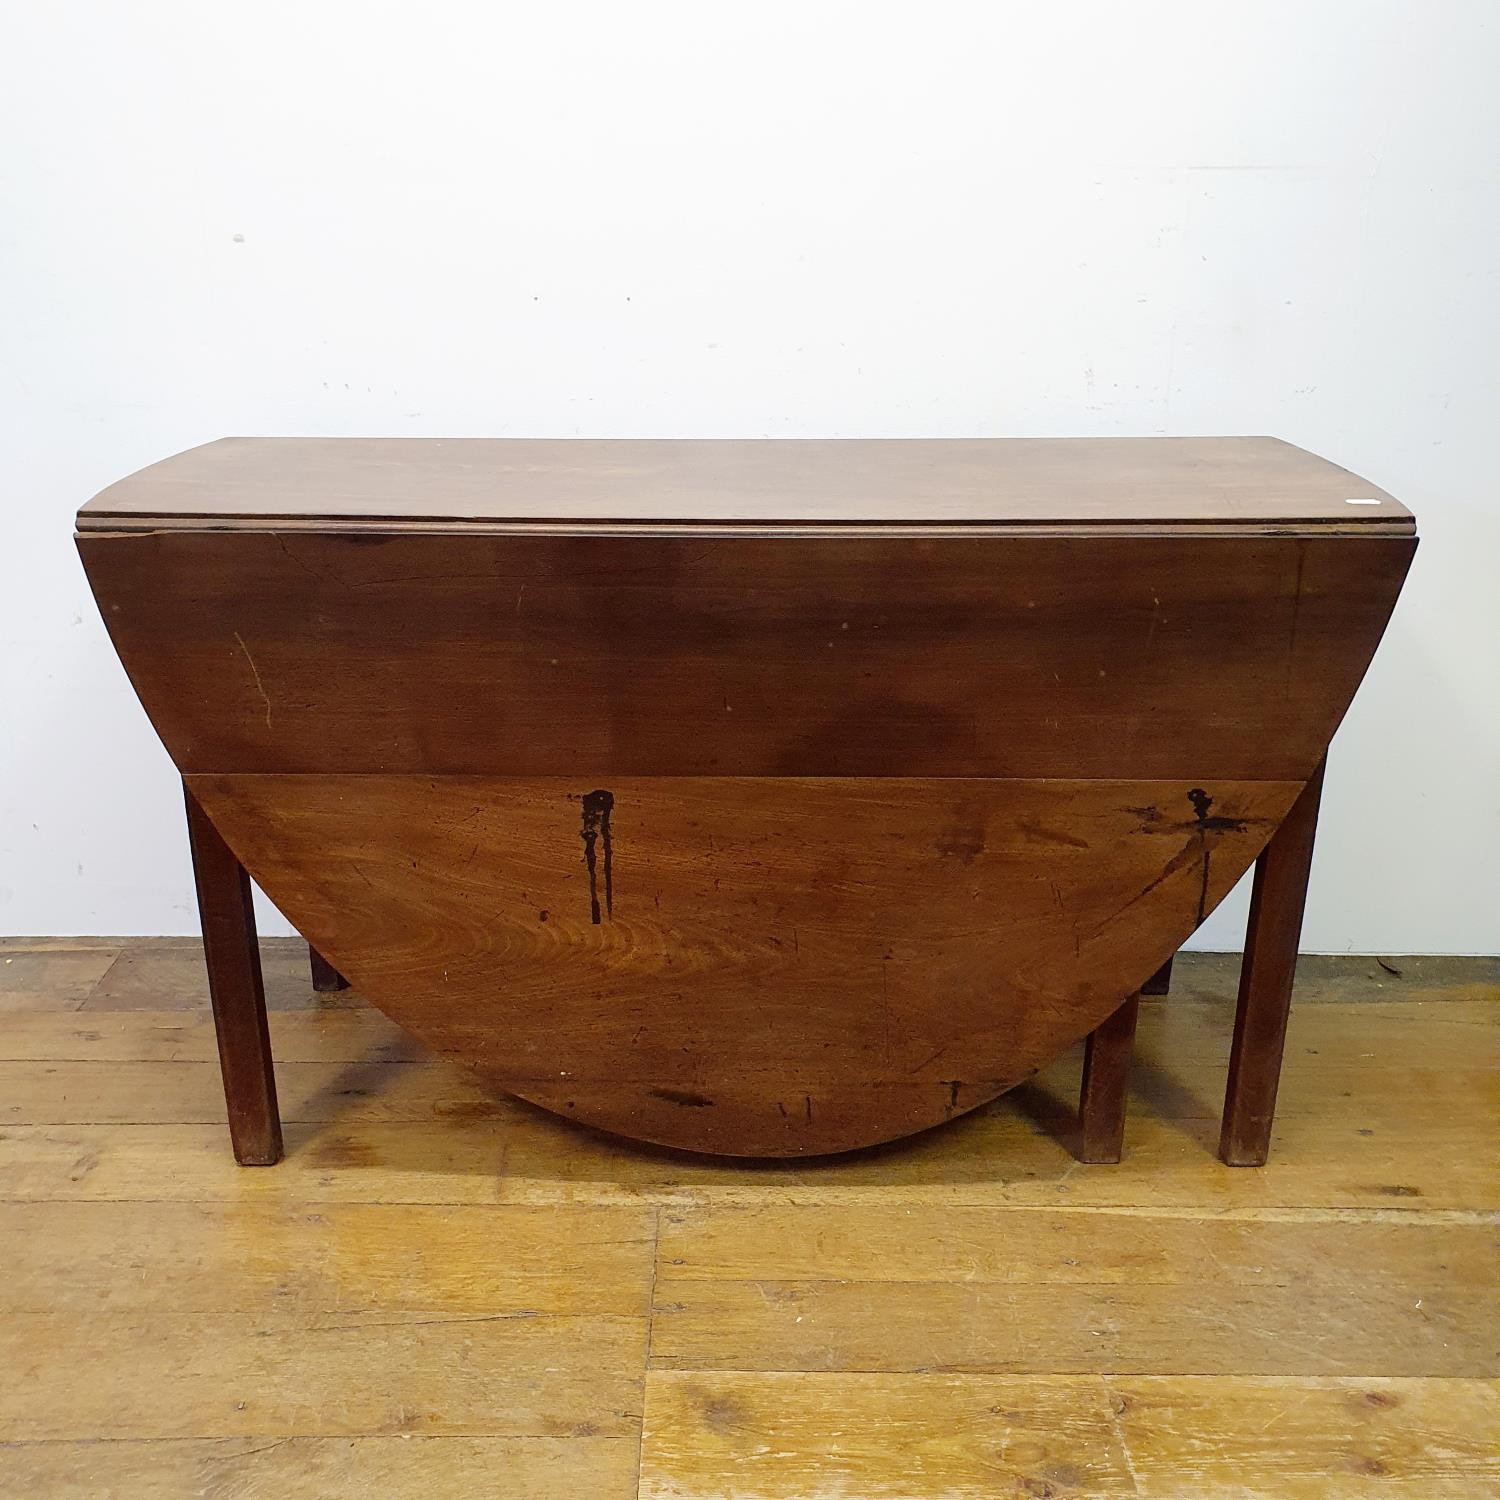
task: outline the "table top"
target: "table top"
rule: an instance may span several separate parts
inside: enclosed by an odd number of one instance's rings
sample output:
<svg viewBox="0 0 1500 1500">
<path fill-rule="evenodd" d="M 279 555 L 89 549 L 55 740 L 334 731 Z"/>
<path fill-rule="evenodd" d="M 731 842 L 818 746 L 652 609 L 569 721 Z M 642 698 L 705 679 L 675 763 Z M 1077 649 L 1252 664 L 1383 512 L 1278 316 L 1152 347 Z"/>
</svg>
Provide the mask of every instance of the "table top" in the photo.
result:
<svg viewBox="0 0 1500 1500">
<path fill-rule="evenodd" d="M 177 454 L 110 486 L 81 508 L 79 531 L 170 529 L 529 529 L 854 530 L 906 528 L 1048 531 L 1245 531 L 1254 534 L 1412 534 L 1412 514 L 1384 491 L 1329 461 L 1270 437 L 906 440 L 273 438 L 231 437 Z"/>
</svg>

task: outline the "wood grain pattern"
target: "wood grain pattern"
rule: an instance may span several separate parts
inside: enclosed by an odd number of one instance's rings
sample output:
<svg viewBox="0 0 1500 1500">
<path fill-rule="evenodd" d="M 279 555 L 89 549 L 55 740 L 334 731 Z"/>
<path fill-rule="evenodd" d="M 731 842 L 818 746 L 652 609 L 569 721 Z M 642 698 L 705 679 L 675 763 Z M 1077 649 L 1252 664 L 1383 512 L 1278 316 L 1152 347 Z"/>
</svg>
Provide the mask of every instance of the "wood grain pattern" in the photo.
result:
<svg viewBox="0 0 1500 1500">
<path fill-rule="evenodd" d="M 418 1205 L 325 1203 L 313 1214 L 302 1205 L 154 1201 L 103 1204 L 82 1220 L 69 1203 L 8 1203 L 0 1220 L 0 1255 L 8 1271 L 0 1290 L 2 1314 L 154 1312 L 169 1314 L 281 1313 L 291 1323 L 317 1315 L 472 1317 L 646 1317 L 654 1249 L 654 1212 L 650 1206 L 595 1207 L 450 1205 L 439 1216 Z"/>
<path fill-rule="evenodd" d="M 199 1010 L 207 999 L 204 957 L 201 939 L 149 939 L 129 940 L 85 999 L 82 1008 L 94 1015 L 127 1011 Z M 262 938 L 259 945 L 264 993 L 268 1012 L 302 1011 L 312 1005 L 320 1009 L 346 1009 L 364 1003 L 347 991 L 320 993 L 311 989 L 306 946 L 302 941 Z"/>
<path fill-rule="evenodd" d="M 1363 1500 L 1371 1494 L 1480 1500 L 1500 1481 L 1500 1392 L 1488 1381 L 1164 1379 L 1017 1379 L 986 1375 L 716 1374 L 652 1376 L 648 1385 L 641 1495 L 652 1500 L 820 1500 L 857 1494 L 863 1500 L 991 1500 L 995 1497 L 1137 1497 L 1158 1500 Z"/>
<path fill-rule="evenodd" d="M 1062 1133 L 1041 1128 L 1025 1110 L 1051 1115 L 1055 1101 L 1022 1092 L 908 1144 L 895 1158 L 853 1155 L 820 1165 L 813 1186 L 775 1162 L 746 1178 L 749 1167 L 728 1159 L 667 1157 L 606 1136 L 590 1137 L 516 1101 L 500 1119 L 344 1120 L 287 1126 L 288 1159 L 265 1188 L 249 1188 L 223 1147 L 223 1123 L 8 1126 L 0 1159 L 0 1196 L 22 1200 L 237 1199 L 248 1191 L 273 1199 L 288 1191 L 328 1202 L 610 1204 L 703 1195 L 734 1204 L 774 1194 L 927 1210 L 980 1200 L 1043 1207 L 1113 1208 L 1146 1204 L 1169 1212 L 1299 1212 L 1311 1201 L 1345 1212 L 1490 1212 L 1500 1177 L 1493 1150 L 1495 1115 L 1410 1120 L 1399 1111 L 1374 1116 L 1373 1127 L 1324 1111 L 1292 1118 L 1276 1137 L 1277 1151 L 1262 1174 L 1237 1173 L 1210 1187 L 1192 1173 L 1212 1156 L 1218 1117 L 1142 1117 L 1132 1132 L 1131 1151 L 1117 1168 L 1081 1167 Z"/>
<path fill-rule="evenodd" d="M 1029 1085 L 894 1151 L 831 1158 L 811 1173 L 797 1163 L 748 1164 L 646 1151 L 482 1089 L 478 1080 L 450 1066 L 397 1061 L 415 1045 L 382 1016 L 362 1010 L 273 1014 L 273 1041 L 288 1065 L 287 1096 L 301 1123 L 287 1126 L 288 1157 L 276 1174 L 243 1174 L 223 1151 L 213 1029 L 206 1012 L 38 1014 L 0 1029 L 0 1048 L 26 1063 L 0 1079 L 0 1200 L 90 1203 L 151 1201 L 576 1204 L 707 1201 L 718 1204 L 825 1203 L 917 1212 L 916 1224 L 962 1206 L 1133 1210 L 1255 1219 L 1288 1214 L 1322 1222 L 1349 1215 L 1463 1220 L 1491 1212 L 1500 1200 L 1500 1164 L 1492 1145 L 1500 1104 L 1500 986 L 1386 981 L 1413 999 L 1317 1003 L 1323 993 L 1351 995 L 1348 982 L 1309 980 L 1309 1001 L 1292 1012 L 1274 1157 L 1262 1173 L 1215 1171 L 1218 1114 L 1235 982 L 1226 968 L 1207 989 L 1191 977 L 1206 955 L 1189 954 L 1172 1003 L 1143 1005 L 1132 1078 L 1137 1103 L 1129 1154 L 1118 1168 L 1080 1167 L 1071 1152 L 1078 1053 L 1056 1059 Z"/>
<path fill-rule="evenodd" d="M 328 1126 L 340 1131 L 392 1123 L 448 1121 L 511 1133 L 527 1108 L 468 1068 L 425 1069 L 376 1057 L 360 1060 L 302 1060 L 297 1052 L 318 1050 L 315 1039 L 293 1033 L 297 1053 L 278 1064 L 278 1088 L 284 1124 Z M 107 1061 L 0 1061 L 0 1125 L 210 1124 L 223 1121 L 222 1089 L 216 1063 L 178 1058 L 171 1061 Z M 1483 1113 L 1498 1091 L 1492 1071 L 1470 1065 L 1447 1070 L 1439 1066 L 1414 1067 L 1401 1074 L 1381 1073 L 1382 1086 L 1424 1091 L 1425 1097 L 1398 1112 L 1415 1127 L 1434 1124 L 1444 1111 L 1466 1109 Z M 1305 1080 L 1282 1104 L 1298 1132 L 1311 1120 L 1350 1127 L 1346 1099 L 1350 1081 L 1363 1081 L 1366 1072 L 1355 1062 L 1302 1075 Z M 1070 1049 L 1025 1087 L 1026 1104 L 1047 1100 L 1047 1127 L 1071 1143 L 1062 1106 L 1078 1067 L 1077 1049 Z M 1174 1110 L 1173 1121 L 1192 1120 L 1195 1134 L 1217 1119 L 1211 1090 L 1186 1100 L 1168 1097 L 1161 1080 L 1153 1075 L 1135 1095 L 1136 1108 Z M 1368 1105 L 1359 1127 L 1381 1137 L 1392 1129 L 1393 1110 L 1378 1104 Z M 1190 1060 L 1195 1078 L 1206 1076 L 1222 1058 Z"/>
<path fill-rule="evenodd" d="M 1370 1495 L 1477 1500 L 1494 1492 L 1500 1478 L 1500 1384 L 1493 1380 L 1396 1380 L 1380 1378 L 1271 1380 L 1132 1377 L 1107 1381 L 1110 1402 L 1130 1451 L 1144 1498 L 1162 1500 L 1184 1494 L 1277 1500 L 1361 1500 Z"/>
<path fill-rule="evenodd" d="M 24 1015 L 43 1007 L 66 1011 L 78 1010 L 122 952 L 118 945 L 88 948 L 0 953 L 0 1015 L 7 1017 Z"/>
<path fill-rule="evenodd" d="M 235 1500 L 328 1500 L 332 1497 L 377 1497 L 381 1500 L 418 1500 L 478 1493 L 501 1483 L 505 1500 L 636 1500 L 638 1444 L 634 1438 L 582 1437 L 433 1437 L 403 1433 L 388 1436 L 194 1439 L 0 1444 L 0 1495 L 18 1500 L 101 1500 L 162 1500 L 166 1497 L 231 1497 Z"/>
<path fill-rule="evenodd" d="M 1490 1003 L 1500 994 L 1500 980 L 1433 980 L 1409 973 L 1422 964 L 1402 957 L 1385 961 L 1402 967 L 1402 978 L 1389 976 L 1377 960 L 1341 956 L 1305 956 L 1300 1003 L 1289 1022 L 1289 1061 L 1279 1103 L 1302 1112 L 1324 1092 L 1323 1106 L 1343 1110 L 1342 1100 L 1356 1086 L 1387 1092 L 1399 1077 L 1413 1077 L 1424 1087 L 1401 1107 L 1419 1113 L 1430 1104 L 1424 1085 L 1445 1075 L 1486 1077 L 1500 1067 L 1500 1045 L 1488 1023 Z M 162 969 L 158 1009 L 49 1011 L 44 1000 L 7 1018 L 0 1030 L 0 1060 L 202 1063 L 217 1058 L 202 976 L 185 980 L 177 956 L 199 948 L 194 938 L 141 945 L 145 964 Z M 1209 1084 L 1193 1106 L 1206 1117 L 1218 1114 L 1210 1070 L 1224 1061 L 1217 1008 L 1226 994 L 1232 1011 L 1239 955 L 1194 952 L 1182 958 L 1171 1006 L 1145 1006 L 1158 1047 L 1177 1050 L 1156 1060 L 1172 1067 L 1183 1090 Z M 427 1055 L 418 1042 L 350 991 L 343 1006 L 329 1008 L 304 987 L 302 1008 L 272 1011 L 268 1018 L 273 1050 L 281 1062 L 376 1065 L 423 1060 Z M 1419 1054 L 1397 1059 L 1376 1041 L 1387 1029 L 1423 1037 Z M 268 939 L 268 969 L 278 968 L 277 946 L 290 948 L 288 968 L 299 972 L 305 947 L 295 939 Z M 1377 1029 L 1377 1036 L 1343 1034 L 1345 1011 L 1328 1007 L 1358 1003 L 1363 1026 Z M 1500 959 L 1437 959 L 1447 975 L 1456 969 L 1500 971 Z M 1360 972 L 1364 967 L 1385 979 L 1385 986 Z M 1135 1086 L 1151 1088 L 1149 1076 Z M 1363 985 L 1366 999 L 1354 1000 Z"/>
<path fill-rule="evenodd" d="M 689 1291 L 707 1283 L 799 1282 L 805 1285 L 864 1284 L 875 1266 L 888 1293 L 867 1284 L 866 1295 L 900 1297 L 897 1286 L 1065 1286 L 1085 1289 L 1175 1287 L 1208 1293 L 1198 1285 L 1205 1266 L 1217 1266 L 1227 1293 L 1304 1289 L 1310 1297 L 1337 1290 L 1350 1265 L 1362 1265 L 1361 1282 L 1380 1292 L 1443 1284 L 1482 1292 L 1500 1289 L 1500 1227 L 1480 1213 L 1464 1220 L 1429 1221 L 1422 1213 L 1187 1216 L 1102 1208 L 1083 1214 L 1064 1208 L 1024 1208 L 995 1203 L 951 1204 L 925 1232 L 914 1233 L 914 1212 L 888 1213 L 875 1203 L 779 1202 L 768 1197 L 755 1205 L 723 1205 L 709 1199 L 666 1206 L 660 1221 L 660 1274 Z M 1487 1330 L 1474 1329 L 1473 1348 L 1482 1349 Z M 1033 1348 L 1034 1359 L 1052 1358 L 1056 1350 Z"/>
<path fill-rule="evenodd" d="M 586 776 L 795 775 L 1307 780 L 1349 704 L 1382 634 L 1416 545 L 1412 537 L 865 537 L 821 538 L 285 534 L 163 533 L 81 536 L 79 546 L 103 617 L 140 698 L 178 767 L 188 773 L 453 773 Z"/>
<path fill-rule="evenodd" d="M 769 1375 L 754 1377 L 719 1373 L 702 1377 L 653 1373 L 647 1391 L 641 1493 L 652 1500 L 706 1500 L 710 1496 L 797 1500 L 858 1494 L 864 1500 L 892 1500 L 916 1493 L 947 1497 L 1082 1495 L 1103 1497 L 1136 1495 L 1129 1464 L 1102 1384 L 929 1375 L 925 1378 Z"/>
<path fill-rule="evenodd" d="M 313 942 L 320 990 L 347 972 L 420 1035 L 545 1106 L 651 1142 L 733 1154 L 809 1155 L 877 1143 L 950 1118 L 1011 1086 L 1153 977 L 1242 869 L 1318 766 L 1382 635 L 1417 543 L 1410 513 L 1348 472 L 1273 440 L 580 443 L 227 439 L 164 462 L 97 497 L 79 514 L 79 551 L 117 650 L 170 755 L 213 810 L 193 823 L 195 843 L 213 851 L 220 830 Z M 265 1053 L 260 974 L 245 942 L 224 943 L 225 879 L 201 882 L 232 1122 L 243 1161 L 274 1160 L 274 1097 Z M 539 778 L 569 778 L 580 807 L 591 934 L 576 929 L 576 867 L 562 869 Z M 668 911 L 615 916 L 612 808 L 628 794 L 637 867 Z M 1124 1086 L 1089 1108 L 1086 1152 L 1115 1152 Z M 1237 1053 L 1236 1088 L 1265 1094 L 1276 1029 Z M 1261 945 L 1264 974 L 1291 967 L 1286 935 Z M 317 826 L 343 847 L 325 877 Z"/>
<path fill-rule="evenodd" d="M 289 1317 L 270 1309 L 254 1315 L 167 1312 L 10 1314 L 0 1324 L 0 1363 L 10 1376 L 0 1387 L 0 1441 L 182 1438 L 200 1432 L 269 1438 L 360 1433 L 568 1435 L 635 1436 L 645 1320 L 586 1316 L 443 1316 L 387 1312 L 373 1320 L 356 1312 Z"/>
<path fill-rule="evenodd" d="M 209 518 L 220 524 L 306 518 L 451 521 L 848 523 L 1137 522 L 1370 527 L 1410 526 L 1410 514 L 1383 491 L 1334 464 L 1271 437 L 1200 438 L 901 440 L 621 440 L 228 438 L 177 455 L 114 484 L 82 508 L 80 526 Z M 1376 501 L 1351 507 L 1350 496 Z"/>
<path fill-rule="evenodd" d="M 1358 1375 L 1376 1367 L 1393 1375 L 1454 1378 L 1493 1375 L 1497 1358 L 1491 1315 L 1500 1294 L 1492 1280 L 1454 1289 L 1441 1265 L 1444 1249 L 1463 1234 L 1449 1231 L 1429 1238 L 1420 1271 L 1405 1265 L 1387 1280 L 1349 1276 L 1350 1259 L 1299 1282 L 1293 1270 L 1282 1284 L 1215 1271 L 1192 1289 L 1108 1278 L 1102 1282 L 1055 1280 L 986 1282 L 975 1277 L 897 1283 L 766 1277 L 752 1281 L 686 1281 L 667 1271 L 658 1276 L 652 1362 L 663 1368 L 787 1371 L 889 1371 L 974 1370 L 1083 1372 L 1306 1374 Z M 1471 1228 L 1470 1262 L 1497 1258 L 1493 1231 Z M 1150 1239 L 1150 1226 L 1134 1218 L 1115 1231 L 1123 1237 Z M 1262 1224 L 1254 1235 L 1275 1259 L 1277 1236 Z M 1085 1265 L 1092 1245 L 1083 1240 L 1067 1254 Z M 1366 1233 L 1365 1246 L 1388 1245 L 1377 1233 Z M 1037 1329 L 1048 1329 L 1045 1349 L 1037 1349 Z M 1211 1236 L 1206 1260 L 1185 1263 L 1213 1267 Z M 1318 1318 L 1307 1317 L 1314 1298 Z"/>
<path fill-rule="evenodd" d="M 555 779 L 203 776 L 190 784 L 270 897 L 360 991 L 437 1051 L 470 1062 L 506 1088 L 575 1119 L 662 1144 L 745 1155 L 809 1155 L 884 1141 L 952 1118 L 1014 1085 L 1097 1024 L 1159 967 L 1244 872 L 1299 790 L 1291 783 L 1016 782 L 756 779 L 614 780 L 608 790 Z"/>
<path fill-rule="evenodd" d="M 1080 1167 L 1068 1151 L 1077 1048 L 1019 1091 L 899 1150 L 805 1163 L 739 1163 L 640 1150 L 529 1107 L 424 1054 L 378 1012 L 314 1008 L 299 940 L 269 943 L 270 963 L 301 983 L 303 1008 L 269 1016 L 289 1107 L 318 1122 L 287 1129 L 288 1159 L 275 1173 L 241 1173 L 222 1148 L 222 1125 L 149 1122 L 216 1118 L 214 1027 L 172 943 L 131 944 L 134 993 L 159 995 L 163 1008 L 64 1012 L 45 991 L 1 1028 L 0 1148 L 1 1497 L 40 1497 L 517 1495 L 522 1500 L 848 1496 L 909 1500 L 1126 1495 L 1175 1500 L 1365 1500 L 1370 1495 L 1481 1500 L 1500 1485 L 1500 1354 L 1493 1337 L 1500 1185 L 1500 989 L 1493 960 L 1395 961 L 1310 960 L 1290 1022 L 1275 1153 L 1264 1171 L 1226 1173 L 1213 1155 L 1235 976 L 1219 955 L 1183 954 L 1170 1002 L 1143 1002 L 1131 1086 L 1141 1105 L 1120 1167 Z M 111 1124 L 28 1125 L 57 1112 Z M 56 970 L 57 993 L 76 995 L 76 975 Z"/>
</svg>

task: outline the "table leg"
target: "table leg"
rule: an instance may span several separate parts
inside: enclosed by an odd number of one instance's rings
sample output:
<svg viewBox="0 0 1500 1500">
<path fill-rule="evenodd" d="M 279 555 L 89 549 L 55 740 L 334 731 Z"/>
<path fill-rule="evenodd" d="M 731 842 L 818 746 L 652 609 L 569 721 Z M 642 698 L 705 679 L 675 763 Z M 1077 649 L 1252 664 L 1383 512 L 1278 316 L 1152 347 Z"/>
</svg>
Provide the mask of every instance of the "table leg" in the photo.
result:
<svg viewBox="0 0 1500 1500">
<path fill-rule="evenodd" d="M 1220 1157 L 1231 1166 L 1260 1166 L 1267 1160 L 1325 765 L 1321 761 L 1257 862 L 1241 976 L 1220 1143 Z"/>
<path fill-rule="evenodd" d="M 1126 1109 L 1126 1090 L 1139 1006 L 1139 995 L 1132 995 L 1086 1039 L 1079 1114 L 1081 1129 L 1080 1160 L 1091 1163 L 1114 1163 L 1121 1160 Z"/>
<path fill-rule="evenodd" d="M 190 790 L 185 789 L 188 828 L 196 881 L 205 956 L 233 1149 L 241 1165 L 272 1165 L 281 1159 L 283 1150 L 249 877 Z"/>
<path fill-rule="evenodd" d="M 314 948 L 309 944 L 309 953 L 312 987 L 316 992 L 325 993 L 342 991 L 350 987 L 347 979 Z"/>
<path fill-rule="evenodd" d="M 1169 995 L 1174 958 L 1169 958 L 1163 966 L 1141 987 L 1140 995 L 1148 997 L 1161 997 Z"/>
</svg>

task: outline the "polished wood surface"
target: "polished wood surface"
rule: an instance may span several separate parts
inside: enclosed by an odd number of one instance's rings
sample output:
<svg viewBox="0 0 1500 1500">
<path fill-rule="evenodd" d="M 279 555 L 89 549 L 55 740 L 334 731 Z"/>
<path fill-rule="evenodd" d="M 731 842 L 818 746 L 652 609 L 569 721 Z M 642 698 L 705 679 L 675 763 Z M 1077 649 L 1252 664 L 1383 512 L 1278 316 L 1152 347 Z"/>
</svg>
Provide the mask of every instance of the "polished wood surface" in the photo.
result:
<svg viewBox="0 0 1500 1500">
<path fill-rule="evenodd" d="M 1196 438 L 904 440 L 633 440 L 229 438 L 181 453 L 109 487 L 82 508 L 80 529 L 209 521 L 216 525 L 353 521 L 510 523 L 859 524 L 1223 525 L 1264 528 L 1413 530 L 1410 513 L 1383 490 L 1323 459 L 1271 437 Z"/>
<path fill-rule="evenodd" d="M 321 954 L 435 1051 L 465 1059 L 523 1097 L 588 1123 L 663 1144 L 741 1154 L 802 1155 L 868 1145 L 948 1120 L 1019 1082 L 1103 1020 L 1171 955 L 1243 874 L 1297 795 L 1299 784 L 750 778 L 615 779 L 606 790 L 553 779 L 194 775 L 189 784 L 234 848 Z"/>
<path fill-rule="evenodd" d="M 1383 633 L 1416 545 L 1411 515 L 1346 471 L 1268 438 L 881 443 L 232 440 L 184 454 L 118 485 L 80 512 L 79 548 L 116 648 L 167 749 L 236 858 L 331 965 L 431 1045 L 559 1113 L 659 1144 L 731 1154 L 809 1155 L 867 1146 L 947 1121 L 1021 1081 L 1148 984 L 1256 857 L 1318 766 Z M 1262 935 L 1231 1101 L 1273 1093 L 1280 1031 L 1263 1023 L 1295 958 L 1295 923 Z M 1126 1045 L 1103 1051 L 1084 1149 L 1113 1150 Z M 248 970 L 220 987 L 256 991 Z"/>
<path fill-rule="evenodd" d="M 1416 546 L 1413 538 L 892 537 L 810 539 L 444 535 L 369 537 L 268 532 L 81 536 L 80 547 L 103 618 L 153 724 L 181 771 L 557 775 L 588 777 L 734 775 L 1307 779 L 1320 759 L 1377 647 Z"/>
<path fill-rule="evenodd" d="M 1071 1149 L 1076 1049 L 1017 1092 L 903 1148 L 837 1159 L 818 1171 L 642 1151 L 528 1107 L 431 1057 L 377 1012 L 310 992 L 303 944 L 270 940 L 263 960 L 290 1154 L 276 1173 L 240 1173 L 223 1148 L 216 1045 L 197 944 L 100 940 L 0 945 L 0 1364 L 0 1495 L 155 1500 L 170 1495 L 417 1498 L 496 1493 L 521 1500 L 853 1496 L 932 1500 L 1128 1495 L 1167 1500 L 1359 1500 L 1379 1494 L 1487 1498 L 1500 1482 L 1500 1369 L 1493 1338 L 1500 1189 L 1500 969 L 1493 960 L 1306 959 L 1289 1030 L 1274 1155 L 1262 1172 L 1226 1173 L 1214 1154 L 1237 961 L 1190 952 L 1179 959 L 1171 1001 L 1141 1004 L 1130 1147 L 1120 1166 L 1078 1166 Z"/>
</svg>

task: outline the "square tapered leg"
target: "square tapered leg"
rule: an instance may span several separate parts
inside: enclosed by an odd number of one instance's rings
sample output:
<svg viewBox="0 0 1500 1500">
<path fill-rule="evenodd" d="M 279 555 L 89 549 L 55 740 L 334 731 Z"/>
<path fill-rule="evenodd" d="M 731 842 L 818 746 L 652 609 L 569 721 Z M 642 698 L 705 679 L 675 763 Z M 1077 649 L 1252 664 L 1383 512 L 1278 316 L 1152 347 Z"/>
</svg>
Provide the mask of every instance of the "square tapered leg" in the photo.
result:
<svg viewBox="0 0 1500 1500">
<path fill-rule="evenodd" d="M 1245 954 L 1243 960 L 1220 1143 L 1220 1157 L 1231 1166 L 1260 1166 L 1267 1161 L 1325 766 L 1321 761 L 1256 864 Z"/>
<path fill-rule="evenodd" d="M 210 993 L 217 1036 L 232 1145 L 237 1160 L 243 1165 L 271 1165 L 282 1159 L 283 1147 L 249 877 L 190 790 L 185 790 L 188 828 L 194 867 Z"/>
<path fill-rule="evenodd" d="M 1175 954 L 1173 958 L 1169 958 L 1164 965 L 1143 984 L 1140 992 L 1143 997 L 1164 997 L 1169 995 Z"/>
<path fill-rule="evenodd" d="M 1133 995 L 1087 1038 L 1079 1112 L 1081 1129 L 1080 1160 L 1091 1163 L 1117 1163 L 1122 1155 L 1128 1078 L 1139 1007 L 1139 995 Z"/>
<path fill-rule="evenodd" d="M 312 988 L 318 993 L 330 993 L 343 991 L 349 987 L 348 980 L 314 948 L 309 945 L 309 954 Z"/>
</svg>

